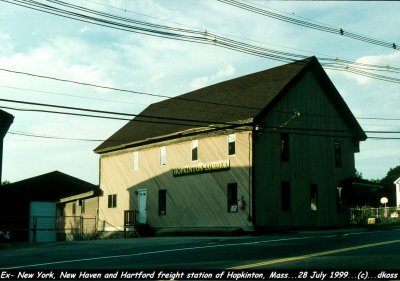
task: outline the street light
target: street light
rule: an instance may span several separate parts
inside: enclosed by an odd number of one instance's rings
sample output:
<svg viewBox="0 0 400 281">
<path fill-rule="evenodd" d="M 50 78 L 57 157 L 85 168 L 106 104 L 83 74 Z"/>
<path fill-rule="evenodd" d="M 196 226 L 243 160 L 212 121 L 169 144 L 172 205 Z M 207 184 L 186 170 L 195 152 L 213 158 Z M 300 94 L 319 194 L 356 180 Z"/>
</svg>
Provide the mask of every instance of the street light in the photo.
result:
<svg viewBox="0 0 400 281">
<path fill-rule="evenodd" d="M 388 202 L 388 198 L 384 197 L 383 196 L 380 200 L 381 204 L 384 204 L 385 206 L 386 209 L 386 205 Z"/>
</svg>

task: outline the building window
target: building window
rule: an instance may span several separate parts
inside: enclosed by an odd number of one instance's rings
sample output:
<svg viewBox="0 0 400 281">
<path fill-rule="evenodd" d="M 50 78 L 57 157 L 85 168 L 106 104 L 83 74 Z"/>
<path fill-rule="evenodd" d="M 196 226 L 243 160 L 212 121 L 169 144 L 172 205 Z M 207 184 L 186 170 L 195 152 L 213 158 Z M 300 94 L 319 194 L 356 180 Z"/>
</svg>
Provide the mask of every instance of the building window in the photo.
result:
<svg viewBox="0 0 400 281">
<path fill-rule="evenodd" d="M 112 194 L 108 195 L 108 208 L 116 208 L 117 206 L 117 194 Z"/>
<path fill-rule="evenodd" d="M 338 212 L 342 212 L 344 211 L 342 195 L 343 190 L 342 189 L 344 188 L 340 187 L 337 187 L 337 191 L 336 195 L 337 193 L 336 199 L 337 197 L 337 210 Z"/>
<path fill-rule="evenodd" d="M 72 215 L 76 215 L 76 202 L 73 202 L 72 205 Z"/>
<path fill-rule="evenodd" d="M 137 151 L 133 153 L 133 171 L 137 171 L 138 170 L 139 162 L 139 152 Z"/>
<path fill-rule="evenodd" d="M 162 166 L 166 165 L 166 146 L 164 146 L 160 148 L 160 166 Z"/>
<path fill-rule="evenodd" d="M 335 141 L 334 144 L 334 153 L 335 167 L 339 168 L 342 167 L 342 149 L 341 142 Z"/>
<path fill-rule="evenodd" d="M 289 161 L 289 134 L 287 133 L 281 133 L 281 160 L 286 162 Z"/>
<path fill-rule="evenodd" d="M 81 214 L 84 214 L 85 212 L 85 200 L 81 199 L 79 201 L 79 205 L 81 208 Z"/>
<path fill-rule="evenodd" d="M 159 211 L 159 215 L 166 215 L 166 191 L 164 188 L 163 190 L 159 190 L 159 202 L 158 207 Z"/>
<path fill-rule="evenodd" d="M 229 134 L 228 137 L 228 153 L 229 155 L 233 155 L 235 154 L 235 150 L 236 136 L 235 134 Z"/>
<path fill-rule="evenodd" d="M 193 140 L 192 143 L 192 161 L 194 161 L 198 160 L 198 140 Z"/>
<path fill-rule="evenodd" d="M 311 184 L 310 187 L 310 207 L 312 211 L 317 211 L 318 209 L 318 185 L 316 184 Z"/>
<path fill-rule="evenodd" d="M 281 183 L 281 210 L 284 211 L 289 211 L 290 209 L 291 202 L 290 186 L 290 182 L 285 181 Z"/>
<path fill-rule="evenodd" d="M 228 212 L 233 213 L 237 212 L 238 208 L 237 191 L 237 183 L 229 183 L 227 187 L 227 208 Z"/>
</svg>

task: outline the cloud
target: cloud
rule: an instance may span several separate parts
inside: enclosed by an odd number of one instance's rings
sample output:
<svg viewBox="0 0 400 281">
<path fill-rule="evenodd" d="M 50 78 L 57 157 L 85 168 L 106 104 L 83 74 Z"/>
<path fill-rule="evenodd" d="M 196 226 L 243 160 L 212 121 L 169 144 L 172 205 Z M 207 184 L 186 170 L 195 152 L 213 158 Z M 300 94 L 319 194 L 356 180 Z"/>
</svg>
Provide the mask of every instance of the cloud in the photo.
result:
<svg viewBox="0 0 400 281">
<path fill-rule="evenodd" d="M 79 31 L 80 33 L 84 33 L 88 31 L 90 29 L 86 26 L 84 27 L 82 27 Z"/>
<path fill-rule="evenodd" d="M 162 73 L 159 73 L 155 75 L 149 79 L 149 82 L 152 83 L 156 82 L 164 78 L 165 77 L 165 73 L 161 72 Z"/>
<path fill-rule="evenodd" d="M 230 64 L 225 66 L 214 74 L 210 75 L 207 75 L 193 79 L 190 83 L 190 88 L 193 90 L 201 88 L 206 86 L 212 84 L 219 82 L 223 80 L 228 80 L 225 78 L 231 77 L 235 72 L 235 68 L 231 65 Z"/>
<path fill-rule="evenodd" d="M 359 66 L 355 64 L 350 64 L 349 67 L 366 68 L 363 71 L 374 73 L 387 76 L 394 77 L 393 73 L 390 73 L 390 69 L 393 67 L 400 68 L 400 52 L 396 51 L 388 54 L 384 54 L 371 56 L 364 56 L 359 58 L 355 62 L 359 64 L 363 64 L 366 66 Z M 356 80 L 359 85 L 363 85 L 372 83 L 377 80 L 367 77 L 360 75 L 348 74 L 345 76 L 349 79 Z M 367 65 L 376 65 L 387 66 L 382 70 L 389 71 L 387 72 L 371 71 Z"/>
</svg>

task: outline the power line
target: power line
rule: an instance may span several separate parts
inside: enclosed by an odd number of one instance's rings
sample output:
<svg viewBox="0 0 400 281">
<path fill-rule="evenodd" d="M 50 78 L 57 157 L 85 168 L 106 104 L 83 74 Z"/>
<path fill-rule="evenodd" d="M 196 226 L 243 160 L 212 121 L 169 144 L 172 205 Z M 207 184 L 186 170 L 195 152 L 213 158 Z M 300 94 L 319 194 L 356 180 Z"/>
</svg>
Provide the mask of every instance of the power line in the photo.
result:
<svg viewBox="0 0 400 281">
<path fill-rule="evenodd" d="M 38 138 L 56 140 L 76 141 L 87 142 L 98 142 L 111 141 L 106 139 L 99 139 L 79 138 L 63 137 L 57 136 L 38 134 L 31 133 L 20 131 L 15 131 L 11 130 L 6 133 L 19 136 Z M 334 135 L 311 133 L 291 132 L 291 134 L 296 135 L 308 136 L 325 137 L 332 137 L 349 138 L 352 136 Z M 367 139 L 378 140 L 400 140 L 400 137 L 378 137 L 372 136 Z M 256 132 L 260 133 L 282 133 L 277 131 L 267 130 L 263 129 Z M 120 139 L 116 140 L 110 140 L 114 142 L 129 141 L 128 139 L 123 140 Z"/>
<path fill-rule="evenodd" d="M 90 0 L 86 0 L 86 2 L 90 2 L 95 4 L 114 9 L 127 13 L 130 13 L 149 18 L 155 20 L 172 24 L 179 26 L 182 26 L 188 28 L 194 29 L 201 32 L 205 32 L 205 30 L 209 31 L 213 34 L 225 36 L 233 38 L 241 39 L 257 43 L 276 46 L 287 49 L 308 53 L 313 55 L 317 54 L 325 56 L 329 56 L 330 55 L 323 54 L 313 51 L 299 49 L 272 43 L 253 39 L 247 38 L 240 36 L 212 31 L 207 28 L 205 29 L 200 29 L 197 27 L 192 26 L 164 19 L 163 19 L 146 14 L 133 11 L 125 8 L 121 8 L 114 6 Z M 335 59 L 335 57 L 331 55 L 332 59 Z"/>
<path fill-rule="evenodd" d="M 11 130 L 7 132 L 9 134 L 21 136 L 30 137 L 43 138 L 47 139 L 62 140 L 78 141 L 93 142 L 98 142 L 103 141 L 105 140 L 99 139 L 95 139 L 77 138 L 71 138 L 54 136 L 37 134 L 23 132 L 21 131 L 15 131 Z"/>
<path fill-rule="evenodd" d="M 4 99 L 0 99 L 1 101 L 45 107 L 49 107 L 72 110 L 113 115 L 118 115 L 136 117 L 132 121 L 139 122 L 186 126 L 194 127 L 201 127 L 210 128 L 210 125 L 216 125 L 240 128 L 241 127 L 248 127 L 251 123 L 243 123 L 226 122 L 192 119 L 162 117 L 158 116 L 129 114 L 120 112 L 105 111 L 83 108 L 62 106 L 58 105 L 36 103 L 21 101 Z M 278 126 L 270 126 L 266 123 L 260 123 L 262 130 L 275 130 L 279 129 L 288 130 L 294 134 L 298 134 L 298 131 L 320 132 L 343 133 L 348 132 L 348 130 L 330 129 L 307 128 L 293 127 L 286 127 L 287 121 L 284 125 Z M 73 115 L 87 117 L 101 118 L 123 120 L 130 121 L 132 120 L 107 116 L 76 113 L 46 110 L 32 109 L 18 109 L 10 107 L 6 107 L 7 109 L 27 111 Z M 366 133 L 381 134 L 400 134 L 400 131 L 365 131 Z M 214 127 L 213 128 L 222 129 L 225 127 Z M 302 114 L 296 114 L 296 116 L 300 116 Z M 293 119 L 293 116 L 289 121 Z"/>
<path fill-rule="evenodd" d="M 136 117 L 133 121 L 138 122 L 152 123 L 156 123 L 174 125 L 179 125 L 193 127 L 195 126 L 200 127 L 208 127 L 211 125 L 238 126 L 244 126 L 242 124 L 227 122 L 215 121 L 199 120 L 180 118 L 176 118 L 155 116 L 140 114 L 134 114 L 119 112 L 107 111 L 84 108 L 64 106 L 51 104 L 47 104 L 15 100 L 5 99 L 0 99 L 0 101 L 14 103 L 37 106 L 44 107 L 48 107 L 71 110 L 77 111 L 81 111 L 93 113 L 98 113 L 112 115 L 130 116 L 131 118 Z M 91 117 L 108 119 L 125 120 L 129 121 L 133 119 L 120 118 L 98 115 L 93 115 L 77 113 L 66 112 L 46 110 L 34 109 L 24 109 L 9 107 L 0 106 L 2 108 L 13 110 L 49 113 L 71 115 L 86 117 Z"/>
<path fill-rule="evenodd" d="M 168 96 L 136 91 L 118 88 L 111 87 L 88 83 L 65 79 L 47 76 L 24 72 L 11 70 L 9 69 L 0 68 L 0 71 L 4 71 L 17 74 L 26 75 L 34 77 L 53 80 L 81 85 L 122 92 L 126 92 L 141 95 L 145 95 L 155 97 L 162 97 L 168 99 L 172 99 L 181 100 L 200 103 L 207 104 L 212 104 L 222 106 L 232 107 L 236 108 L 256 110 L 260 110 L 262 108 L 248 107 L 241 105 L 234 105 L 230 104 L 213 102 L 190 99 L 179 97 L 172 97 Z M 395 121 L 399 121 L 400 118 L 369 117 L 355 117 L 358 119 L 376 120 Z M 316 114 L 302 113 L 302 115 L 307 116 L 311 116 L 331 118 L 340 118 L 337 116 L 322 115 Z M 53 92 L 43 91 L 39 91 L 14 87 L 0 86 L 1 87 L 23 90 L 38 92 L 48 93 L 53 94 L 58 94 Z M 278 111 L 274 111 L 278 113 L 284 113 L 291 114 L 294 112 Z M 134 114 L 126 113 L 126 115 L 132 117 L 137 116 Z M 13 100 L 0 99 L 0 100 L 7 102 L 12 102 Z M 80 96 L 68 95 L 66 96 L 71 96 L 78 97 Z M 102 112 L 98 111 L 102 113 L 107 113 L 107 111 Z M 113 101 L 109 100 L 105 99 L 105 101 Z M 35 105 L 35 103 L 31 103 L 31 105 Z M 13 101 L 16 102 L 23 102 L 21 101 Z M 61 95 L 67 95 L 65 94 L 59 94 Z M 124 120 L 129 120 L 127 119 L 121 119 Z"/>
<path fill-rule="evenodd" d="M 307 57 L 302 55 L 291 53 L 260 47 L 234 40 L 205 31 L 203 32 L 189 29 L 177 28 L 135 20 L 93 10 L 70 4 L 62 1 L 48 0 L 50 2 L 63 6 L 99 16 L 103 17 L 106 19 L 86 15 L 69 11 L 35 1 L 21 0 L 1 0 L 1 1 L 55 15 L 106 27 L 126 31 L 158 37 L 217 46 L 239 52 L 283 62 L 293 62 Z M 357 71 L 354 66 L 360 67 L 360 63 L 354 62 L 350 68 L 342 65 L 350 61 L 328 58 L 318 58 L 323 62 L 320 64 L 325 65 L 323 61 L 327 61 L 325 68 L 335 70 L 347 71 L 351 73 L 389 82 L 399 83 L 399 79 L 388 76 L 376 75 L 372 73 L 364 71 Z M 388 71 L 392 72 L 396 69 L 392 67 L 389 68 L 381 67 L 377 71 Z"/>
<path fill-rule="evenodd" d="M 115 100 L 98 98 L 82 96 L 69 94 L 55 92 L 53 91 L 47 91 L 30 89 L 10 86 L 0 85 L 0 89 L 1 88 L 16 90 L 25 91 L 37 93 L 41 93 L 53 95 L 64 96 L 76 98 L 93 100 L 111 102 L 125 104 L 143 105 L 146 106 L 149 104 L 133 103 L 135 102 L 125 101 L 119 101 Z"/>
<path fill-rule="evenodd" d="M 286 16 L 279 14 L 263 9 L 234 0 L 217 0 L 223 3 L 245 10 L 255 13 L 278 20 L 286 22 L 300 26 L 309 28 L 325 32 L 336 34 L 354 39 L 368 43 L 398 50 L 398 44 L 393 42 L 389 42 L 378 39 L 376 39 L 356 33 L 346 30 L 342 28 L 333 28 L 327 25 L 320 24 L 309 22 L 311 21 L 300 20 L 290 16 Z"/>
<path fill-rule="evenodd" d="M 0 68 L 0 71 L 3 71 L 16 74 L 25 75 L 38 78 L 47 79 L 75 84 L 110 90 L 120 92 L 130 93 L 139 95 L 143 95 L 167 99 L 175 99 L 179 100 L 195 102 L 203 104 L 211 104 L 236 108 L 257 109 L 260 108 L 248 107 L 241 105 L 236 105 L 224 103 L 220 103 L 207 101 L 202 101 L 193 99 L 189 99 L 180 97 L 171 97 L 166 95 L 162 95 L 142 92 L 124 89 L 106 86 L 99 85 L 91 83 L 80 82 L 78 81 L 41 75 L 25 72 L 12 70 L 3 68 Z"/>
<path fill-rule="evenodd" d="M 400 67 L 385 65 L 369 64 L 351 61 L 350 59 L 342 59 L 335 56 L 324 54 L 319 53 L 314 51 L 304 50 L 271 43 L 263 41 L 246 38 L 230 34 L 218 33 L 228 37 L 242 39 L 258 43 L 272 45 L 284 48 L 307 53 L 314 55 L 316 54 L 323 55 L 323 60 L 331 61 L 335 66 L 335 64 L 346 65 L 356 65 L 362 67 L 366 67 L 379 68 L 377 69 L 369 69 L 372 70 L 381 71 L 396 72 L 400 72 Z M 114 6 L 90 0 L 85 1 L 122 11 L 126 13 L 131 13 L 135 14 L 160 21 L 171 23 L 175 25 L 182 26 L 187 28 L 191 28 L 201 32 L 205 32 L 199 28 L 171 21 L 148 15 L 143 13 L 139 13 L 125 8 L 121 8 Z M 297 17 L 301 18 L 321 24 L 324 24 L 313 20 L 298 16 Z M 219 34 L 216 32 L 211 32 L 211 34 Z M 278 10 L 270 8 L 270 9 L 278 11 Z M 256 5 L 258 4 L 254 3 L 251 4 Z M 264 7 L 265 6 L 259 5 L 258 6 Z M 278 12 L 285 13 L 280 11 Z M 331 58 L 324 58 L 329 57 Z"/>
</svg>

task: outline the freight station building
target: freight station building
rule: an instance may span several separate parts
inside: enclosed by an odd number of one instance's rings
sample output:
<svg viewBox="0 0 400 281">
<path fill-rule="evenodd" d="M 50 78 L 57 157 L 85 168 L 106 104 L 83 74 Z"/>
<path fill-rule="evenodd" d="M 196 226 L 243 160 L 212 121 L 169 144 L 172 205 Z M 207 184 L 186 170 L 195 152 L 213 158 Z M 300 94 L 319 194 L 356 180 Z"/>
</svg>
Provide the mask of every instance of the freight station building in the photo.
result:
<svg viewBox="0 0 400 281">
<path fill-rule="evenodd" d="M 100 188 L 105 192 L 99 199 L 99 218 L 103 223 L 103 230 L 122 230 L 124 226 L 124 211 L 135 210 L 137 224 L 146 224 L 155 229 L 224 228 L 234 228 L 246 230 L 287 227 L 322 227 L 341 226 L 348 223 L 345 181 L 355 175 L 354 153 L 359 152 L 359 142 L 366 139 L 366 135 L 341 96 L 315 57 L 303 60 L 229 80 L 150 105 L 94 150 L 100 155 Z"/>
</svg>

